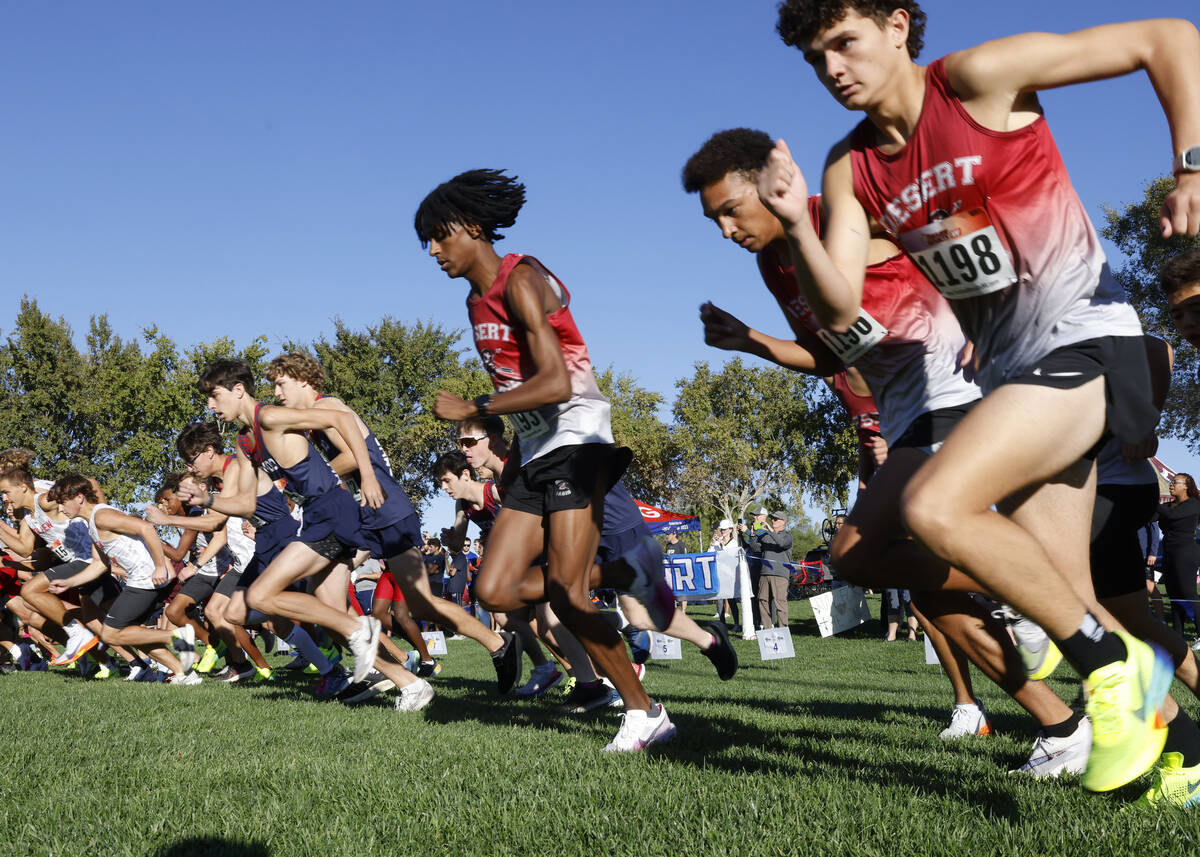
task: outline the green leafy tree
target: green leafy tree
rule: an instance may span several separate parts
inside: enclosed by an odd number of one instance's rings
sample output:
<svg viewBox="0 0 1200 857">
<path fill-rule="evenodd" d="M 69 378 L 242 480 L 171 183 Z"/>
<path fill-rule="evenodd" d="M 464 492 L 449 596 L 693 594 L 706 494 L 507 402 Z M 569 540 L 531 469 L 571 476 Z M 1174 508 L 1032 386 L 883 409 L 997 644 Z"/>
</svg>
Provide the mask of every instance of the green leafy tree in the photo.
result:
<svg viewBox="0 0 1200 857">
<path fill-rule="evenodd" d="M 674 501 L 677 507 L 697 511 L 708 529 L 714 517 L 739 518 L 751 504 L 769 495 L 788 507 L 798 508 L 804 495 L 820 502 L 845 499 L 846 487 L 856 470 L 855 438 L 847 419 L 818 379 L 779 368 L 749 368 L 736 356 L 715 373 L 706 362 L 697 363 L 693 375 L 677 382 L 678 393 L 673 410 L 681 467 Z"/>
<path fill-rule="evenodd" d="M 639 385 L 630 373 L 618 373 L 612 366 L 597 375 L 597 383 L 602 393 L 608 398 L 612 408 L 612 426 L 615 442 L 632 450 L 633 459 L 623 478 L 630 493 L 639 500 L 657 505 L 665 502 L 674 485 L 680 453 L 672 428 L 661 420 L 659 415 L 664 403 L 664 397 Z"/>
<path fill-rule="evenodd" d="M 1114 277 L 1125 289 L 1142 322 L 1145 331 L 1168 341 L 1175 349 L 1175 360 L 1170 391 L 1160 424 L 1160 434 L 1181 439 L 1195 452 L 1200 452 L 1200 428 L 1194 419 L 1200 410 L 1200 383 L 1196 380 L 1200 366 L 1200 354 L 1176 332 L 1168 314 L 1158 281 L 1159 273 L 1166 262 L 1181 251 L 1200 247 L 1200 239 L 1183 237 L 1162 238 L 1159 222 L 1159 210 L 1166 196 L 1176 186 L 1172 177 L 1163 177 L 1147 183 L 1143 198 L 1118 209 L 1106 208 L 1103 236 L 1114 243 L 1125 258 L 1123 263 L 1113 271 Z"/>
</svg>

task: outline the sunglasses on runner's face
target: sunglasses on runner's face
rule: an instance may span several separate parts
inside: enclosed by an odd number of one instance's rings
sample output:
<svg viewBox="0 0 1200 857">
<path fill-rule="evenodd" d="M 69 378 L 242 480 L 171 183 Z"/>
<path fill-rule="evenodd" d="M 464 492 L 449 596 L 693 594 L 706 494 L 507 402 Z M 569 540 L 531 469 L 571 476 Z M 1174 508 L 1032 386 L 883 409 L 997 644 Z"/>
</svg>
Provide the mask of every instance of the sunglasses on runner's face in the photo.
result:
<svg viewBox="0 0 1200 857">
<path fill-rule="evenodd" d="M 486 435 L 481 436 L 471 436 L 461 437 L 457 440 L 462 448 L 473 448 L 479 441 L 487 439 Z"/>
</svg>

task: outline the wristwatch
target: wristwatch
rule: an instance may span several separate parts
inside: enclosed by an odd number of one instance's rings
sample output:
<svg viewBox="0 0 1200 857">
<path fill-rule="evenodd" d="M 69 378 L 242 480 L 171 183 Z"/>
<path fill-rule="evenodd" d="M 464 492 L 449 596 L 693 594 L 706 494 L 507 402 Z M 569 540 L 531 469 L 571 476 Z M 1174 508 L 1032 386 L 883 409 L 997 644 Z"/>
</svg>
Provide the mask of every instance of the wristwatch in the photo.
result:
<svg viewBox="0 0 1200 857">
<path fill-rule="evenodd" d="M 488 416 L 492 396 L 489 394 L 482 394 L 474 399 L 473 402 L 477 409 L 480 417 Z"/>
<path fill-rule="evenodd" d="M 1177 174 L 1181 172 L 1200 172 L 1200 146 L 1192 146 L 1175 157 L 1172 170 L 1173 174 Z"/>
</svg>

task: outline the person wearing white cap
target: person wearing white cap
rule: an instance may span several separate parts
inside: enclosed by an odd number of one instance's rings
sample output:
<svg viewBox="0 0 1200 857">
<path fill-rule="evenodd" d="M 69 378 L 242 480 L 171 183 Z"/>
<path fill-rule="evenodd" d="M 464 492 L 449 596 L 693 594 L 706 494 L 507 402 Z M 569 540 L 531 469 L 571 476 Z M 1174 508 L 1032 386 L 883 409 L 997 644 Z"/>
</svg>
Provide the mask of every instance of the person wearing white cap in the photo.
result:
<svg viewBox="0 0 1200 857">
<path fill-rule="evenodd" d="M 732 557 L 732 563 L 736 568 L 738 551 L 742 550 L 738 540 L 734 537 L 735 527 L 734 522 L 726 517 L 719 522 L 713 534 L 709 551 L 716 554 L 718 568 L 723 564 L 723 556 Z M 714 618 L 725 623 L 727 613 L 731 612 L 735 625 L 739 615 L 737 598 L 740 597 L 740 578 L 735 572 L 734 579 L 734 596 L 732 602 L 728 599 L 722 599 L 717 602 L 717 613 Z"/>
</svg>

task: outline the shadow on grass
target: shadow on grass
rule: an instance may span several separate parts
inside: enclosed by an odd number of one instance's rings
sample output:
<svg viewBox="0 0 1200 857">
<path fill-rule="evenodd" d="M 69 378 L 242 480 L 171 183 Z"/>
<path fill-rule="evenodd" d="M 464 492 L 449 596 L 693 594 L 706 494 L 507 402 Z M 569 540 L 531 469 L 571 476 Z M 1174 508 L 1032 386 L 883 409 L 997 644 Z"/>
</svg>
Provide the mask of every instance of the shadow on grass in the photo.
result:
<svg viewBox="0 0 1200 857">
<path fill-rule="evenodd" d="M 271 852 L 265 843 L 249 841 L 238 841 L 217 837 L 189 837 L 159 848 L 152 852 L 150 857 L 225 857 L 269 857 Z"/>
</svg>

